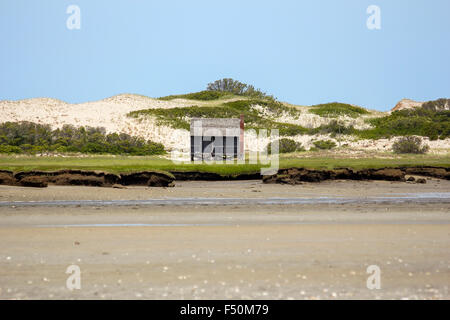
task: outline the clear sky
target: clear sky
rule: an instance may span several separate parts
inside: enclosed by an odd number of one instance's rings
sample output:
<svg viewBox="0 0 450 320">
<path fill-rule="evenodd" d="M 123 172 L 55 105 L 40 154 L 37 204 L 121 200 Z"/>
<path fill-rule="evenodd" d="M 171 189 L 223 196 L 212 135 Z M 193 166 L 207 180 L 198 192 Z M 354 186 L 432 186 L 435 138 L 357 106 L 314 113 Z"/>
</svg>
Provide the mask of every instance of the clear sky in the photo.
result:
<svg viewBox="0 0 450 320">
<path fill-rule="evenodd" d="M 12 100 L 36 97 L 51 97 L 74 103 L 100 99 L 121 93 L 135 93 L 155 97 L 203 90 L 209 82 L 225 77 L 229 77 L 254 85 L 284 101 L 305 105 L 337 101 L 360 105 L 371 109 L 388 110 L 400 99 L 407 98 L 423 101 L 450 96 L 450 0 L 308 0 L 228 0 L 224 1 L 202 0 L 120 0 L 0 0 L 0 99 Z M 365 24 L 370 15 L 366 11 L 369 5 L 378 5 L 381 11 L 381 30 L 369 30 Z M 79 6 L 81 13 L 81 29 L 67 29 L 67 7 L 73 4 Z"/>
</svg>

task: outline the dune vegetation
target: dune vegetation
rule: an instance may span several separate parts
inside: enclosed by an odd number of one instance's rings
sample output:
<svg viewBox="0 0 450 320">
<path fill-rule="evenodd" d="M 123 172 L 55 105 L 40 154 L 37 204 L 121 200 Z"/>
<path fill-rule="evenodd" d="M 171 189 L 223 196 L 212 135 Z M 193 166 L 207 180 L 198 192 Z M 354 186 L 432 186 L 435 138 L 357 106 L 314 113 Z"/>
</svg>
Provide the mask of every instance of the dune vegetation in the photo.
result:
<svg viewBox="0 0 450 320">
<path fill-rule="evenodd" d="M 8 122 L 0 124 L 0 153 L 26 153 L 30 154 L 50 152 L 65 153 L 107 154 L 144 155 L 165 154 L 164 145 L 145 140 L 139 137 L 134 137 L 124 133 L 106 133 L 104 128 L 82 127 L 75 127 L 71 125 L 65 125 L 60 129 L 52 130 L 51 125 L 45 125 L 28 122 L 21 122 L 17 123 Z"/>
<path fill-rule="evenodd" d="M 238 118 L 243 114 L 245 121 L 245 129 L 279 129 L 280 140 L 287 138 L 300 143 L 304 149 L 313 151 L 331 149 L 338 152 L 346 147 L 363 149 L 369 144 L 378 151 L 388 151 L 394 141 L 385 142 L 376 140 L 405 136 L 419 136 L 442 141 L 430 142 L 430 151 L 449 149 L 444 140 L 450 137 L 450 99 L 442 99 L 421 103 L 414 107 L 386 113 L 372 111 L 353 105 L 336 102 L 307 106 L 298 106 L 280 102 L 273 96 L 242 82 L 227 78 L 209 83 L 204 91 L 163 97 L 157 99 L 129 94 L 120 95 L 92 103 L 77 104 L 81 111 L 69 104 L 51 99 L 37 99 L 20 102 L 6 101 L 1 104 L 3 115 L 7 120 L 0 125 L 0 154 L 43 154 L 47 153 L 66 154 L 158 155 L 173 149 L 187 149 L 189 144 L 188 134 L 191 118 Z"/>
<path fill-rule="evenodd" d="M 371 129 L 355 132 L 359 137 L 370 139 L 376 139 L 395 136 L 417 135 L 420 136 L 428 137 L 432 140 L 450 138 L 450 111 L 448 110 L 437 111 L 423 107 L 418 108 L 395 111 L 386 116 L 366 120 L 374 127 Z"/>
<path fill-rule="evenodd" d="M 270 129 L 279 129 L 280 135 L 291 136 L 305 133 L 309 130 L 298 125 L 278 122 L 275 119 L 285 113 L 289 113 L 295 115 L 296 110 L 288 107 L 279 102 L 271 100 L 245 99 L 228 102 L 223 102 L 222 104 L 213 106 L 199 106 L 179 107 L 167 109 L 161 108 L 141 110 L 130 112 L 128 116 L 137 118 L 144 116 L 151 116 L 156 117 L 160 124 L 168 125 L 175 129 L 182 129 L 189 130 L 190 124 L 189 120 L 192 118 L 238 118 L 242 115 L 244 115 L 247 129 L 257 129 L 261 128 Z M 264 113 L 254 108 L 256 105 L 264 107 Z"/>
<path fill-rule="evenodd" d="M 362 115 L 369 114 L 369 112 L 363 108 L 356 106 L 354 106 L 347 104 L 335 102 L 330 103 L 317 105 L 315 105 L 310 107 L 310 112 L 318 115 L 324 117 L 328 117 L 335 118 L 341 116 L 346 116 L 354 118 L 358 117 Z"/>
</svg>

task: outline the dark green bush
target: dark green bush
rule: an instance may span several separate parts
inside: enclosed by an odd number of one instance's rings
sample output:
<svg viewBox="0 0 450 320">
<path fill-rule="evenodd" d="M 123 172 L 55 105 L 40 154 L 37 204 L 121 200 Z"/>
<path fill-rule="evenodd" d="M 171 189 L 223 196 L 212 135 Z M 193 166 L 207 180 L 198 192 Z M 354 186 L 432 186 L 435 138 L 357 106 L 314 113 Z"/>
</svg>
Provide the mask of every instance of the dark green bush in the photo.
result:
<svg viewBox="0 0 450 320">
<path fill-rule="evenodd" d="M 348 116 L 354 118 L 364 114 L 368 114 L 369 112 L 363 108 L 341 103 L 334 102 L 332 103 L 323 104 L 311 106 L 310 112 L 318 115 L 324 117 L 331 117 Z"/>
<path fill-rule="evenodd" d="M 429 151 L 429 145 L 422 145 L 422 139 L 418 137 L 412 136 L 406 136 L 400 138 L 394 143 L 392 148 L 394 153 L 401 154 L 409 153 L 414 154 L 423 154 Z"/>
<path fill-rule="evenodd" d="M 226 97 L 231 97 L 235 95 L 248 97 L 254 99 L 275 100 L 274 97 L 263 92 L 259 89 L 256 89 L 253 85 L 249 85 L 233 79 L 229 78 L 225 78 L 208 84 L 206 90 L 198 92 L 186 94 L 175 95 L 171 95 L 158 98 L 161 100 L 186 99 L 207 101 L 220 99 Z"/>
<path fill-rule="evenodd" d="M 18 154 L 22 153 L 22 149 L 20 147 L 8 145 L 2 145 L 4 144 L 0 145 L 0 154 Z"/>
<path fill-rule="evenodd" d="M 136 137 L 123 133 L 119 134 L 115 133 L 106 134 L 105 128 L 81 127 L 77 128 L 70 125 L 65 125 L 60 129 L 52 130 L 49 125 L 44 125 L 28 122 L 7 122 L 0 124 L 0 153 L 28 153 L 32 154 L 51 151 L 62 152 L 71 152 L 113 154 L 146 155 L 165 154 L 164 145 Z"/>
<path fill-rule="evenodd" d="M 353 126 L 345 126 L 345 124 L 341 122 L 336 120 L 331 120 L 328 124 L 319 126 L 319 127 L 309 130 L 309 134 L 331 134 L 331 136 L 336 136 L 334 135 L 341 134 L 350 135 L 355 133 L 356 131 Z"/>
<path fill-rule="evenodd" d="M 357 135 L 363 138 L 373 139 L 386 138 L 394 136 L 405 136 L 409 135 L 426 136 L 433 140 L 440 139 L 444 139 L 450 136 L 450 111 L 435 111 L 421 107 L 421 108 L 399 110 L 394 112 L 387 116 L 368 120 L 368 122 L 374 126 L 374 128 L 357 132 Z"/>
<path fill-rule="evenodd" d="M 249 85 L 233 79 L 229 78 L 224 78 L 208 84 L 207 89 L 208 91 L 225 92 L 231 93 L 236 95 L 247 96 L 253 98 L 258 99 L 277 100 L 272 96 L 267 94 L 259 89 L 256 89 L 253 85 Z"/>
<path fill-rule="evenodd" d="M 285 138 L 283 138 L 278 140 L 279 146 L 279 153 L 290 153 L 295 152 L 302 151 L 306 150 L 302 147 L 301 143 L 295 141 L 291 139 Z M 271 153 L 271 149 L 272 143 L 269 143 L 266 148 L 268 153 L 270 154 Z"/>
<path fill-rule="evenodd" d="M 314 146 L 318 149 L 325 150 L 334 149 L 332 148 L 336 147 L 336 143 L 330 140 L 319 140 L 313 142 Z"/>
<path fill-rule="evenodd" d="M 275 123 L 271 126 L 274 128 L 279 130 L 279 135 L 282 136 L 294 136 L 304 134 L 308 132 L 308 129 L 305 128 L 299 125 L 292 124 L 286 123 Z"/>
</svg>

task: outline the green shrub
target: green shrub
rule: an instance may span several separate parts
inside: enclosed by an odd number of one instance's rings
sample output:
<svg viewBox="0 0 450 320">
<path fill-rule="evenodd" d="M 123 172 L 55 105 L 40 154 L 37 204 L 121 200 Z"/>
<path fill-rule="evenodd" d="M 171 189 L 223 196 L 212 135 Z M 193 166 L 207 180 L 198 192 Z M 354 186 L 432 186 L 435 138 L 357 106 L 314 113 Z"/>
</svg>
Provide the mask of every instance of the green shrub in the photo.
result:
<svg viewBox="0 0 450 320">
<path fill-rule="evenodd" d="M 319 141 L 314 141 L 313 143 L 316 148 L 322 150 L 326 150 L 333 149 L 335 146 L 336 148 L 336 143 L 330 140 L 317 140 Z"/>
<path fill-rule="evenodd" d="M 418 137 L 412 136 L 406 136 L 400 138 L 393 144 L 392 148 L 394 153 L 401 154 L 409 153 L 412 154 L 423 154 L 429 151 L 429 145 L 422 145 L 422 139 Z"/>
<path fill-rule="evenodd" d="M 134 137 L 123 133 L 119 134 L 114 133 L 106 134 L 105 128 L 81 127 L 77 128 L 70 125 L 65 125 L 60 129 L 52 130 L 49 125 L 43 125 L 30 122 L 7 122 L 0 124 L 0 153 L 28 153 L 32 154 L 51 151 L 62 152 L 98 153 L 111 154 L 146 155 L 165 154 L 164 145 L 136 137 Z"/>
<path fill-rule="evenodd" d="M 286 123 L 274 123 L 272 127 L 279 130 L 279 135 L 282 136 L 294 136 L 304 134 L 308 132 L 308 129 L 305 128 L 299 125 L 292 124 Z"/>
<path fill-rule="evenodd" d="M 285 138 L 283 138 L 278 140 L 279 148 L 279 153 L 290 153 L 295 152 L 302 151 L 306 150 L 302 147 L 301 143 L 295 141 L 291 139 Z M 271 152 L 271 147 L 273 142 L 268 144 L 266 148 L 268 153 L 270 154 Z"/>
<path fill-rule="evenodd" d="M 348 116 L 354 118 L 364 114 L 368 114 L 369 112 L 363 108 L 341 103 L 334 102 L 332 103 L 322 104 L 311 106 L 310 112 L 318 115 L 324 117 L 331 117 Z"/>
<path fill-rule="evenodd" d="M 22 153 L 22 149 L 21 148 L 16 146 L 6 145 L 2 144 L 1 146 L 0 144 L 0 154 L 18 154 Z"/>
<path fill-rule="evenodd" d="M 233 79 L 229 78 L 225 78 L 223 79 L 217 80 L 213 82 L 208 84 L 207 89 L 209 91 L 222 92 L 226 92 L 231 93 L 235 95 L 246 96 L 251 98 L 260 99 L 273 100 L 277 100 L 272 96 L 267 94 L 259 89 L 256 89 L 253 85 L 249 85 Z"/>
<path fill-rule="evenodd" d="M 241 96 L 245 96 L 253 99 L 257 99 L 270 100 L 275 101 L 274 97 L 263 92 L 259 89 L 256 89 L 255 87 L 230 78 L 225 78 L 208 84 L 206 90 L 198 92 L 185 94 L 175 95 L 171 95 L 158 98 L 161 100 L 186 99 L 193 100 L 197 100 L 208 101 L 221 99 L 226 97 Z"/>
<path fill-rule="evenodd" d="M 345 126 L 345 124 L 341 122 L 336 120 L 331 120 L 328 124 L 319 126 L 319 127 L 309 130 L 309 134 L 331 134 L 332 137 L 338 135 L 336 134 L 341 134 L 350 135 L 355 133 L 356 131 L 353 126 Z"/>
<path fill-rule="evenodd" d="M 446 110 L 442 111 L 435 111 L 421 107 L 422 108 L 406 109 L 393 112 L 389 115 L 384 117 L 367 120 L 374 128 L 371 129 L 359 131 L 355 133 L 362 138 L 371 139 L 388 138 L 394 136 L 405 136 L 409 135 L 426 136 L 433 140 L 440 139 L 444 139 L 450 136 L 450 111 Z"/>
</svg>

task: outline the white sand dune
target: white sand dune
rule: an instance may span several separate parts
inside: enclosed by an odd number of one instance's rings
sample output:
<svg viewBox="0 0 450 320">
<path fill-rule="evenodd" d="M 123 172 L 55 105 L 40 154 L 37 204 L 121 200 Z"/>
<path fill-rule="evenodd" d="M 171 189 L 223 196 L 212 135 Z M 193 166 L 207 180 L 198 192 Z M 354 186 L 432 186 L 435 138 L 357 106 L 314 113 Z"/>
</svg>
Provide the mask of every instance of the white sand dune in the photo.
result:
<svg viewBox="0 0 450 320">
<path fill-rule="evenodd" d="M 181 141 L 188 140 L 189 134 L 184 130 L 177 130 L 164 126 L 157 126 L 156 121 L 148 120 L 140 120 L 127 117 L 127 114 L 132 111 L 153 108 L 164 108 L 183 107 L 192 105 L 192 103 L 181 101 L 163 101 L 143 96 L 130 94 L 121 94 L 103 100 L 78 104 L 70 104 L 59 100 L 46 98 L 38 98 L 14 101 L 0 101 L 0 122 L 30 121 L 42 124 L 48 124 L 55 128 L 59 128 L 66 124 L 81 126 L 104 127 L 107 132 L 112 132 L 125 133 L 163 143 L 166 147 L 171 148 L 177 147 Z"/>
<path fill-rule="evenodd" d="M 66 124 L 81 126 L 103 127 L 109 132 L 125 133 L 162 143 L 169 150 L 177 149 L 188 152 L 190 140 L 188 131 L 157 124 L 156 120 L 147 117 L 135 118 L 126 117 L 129 112 L 143 109 L 185 107 L 193 105 L 204 105 L 212 102 L 191 101 L 183 99 L 177 99 L 169 101 L 165 101 L 134 94 L 121 94 L 98 101 L 75 104 L 71 104 L 60 100 L 48 98 L 37 98 L 12 101 L 4 100 L 0 102 L 0 122 L 8 122 L 27 121 L 50 125 L 54 128 L 59 128 Z M 326 139 L 334 140 L 340 145 L 347 144 L 349 148 L 379 151 L 386 151 L 390 150 L 395 139 L 365 140 L 357 140 L 351 137 L 343 137 L 337 140 L 325 135 L 316 136 L 302 135 L 293 138 L 307 148 L 313 146 L 313 140 Z M 311 128 L 327 123 L 328 119 L 309 113 L 306 107 L 296 107 L 301 110 L 301 115 L 295 119 L 287 115 L 283 115 L 276 121 L 297 124 Z M 245 141 L 245 150 L 260 150 L 266 146 L 268 139 L 258 144 L 255 134 L 247 133 Z M 429 141 L 425 139 L 433 152 L 447 152 L 450 147 L 450 139 L 435 141 Z M 362 117 L 355 119 L 343 116 L 340 120 L 359 129 L 368 128 Z M 254 106 L 259 112 L 264 112 L 261 106 Z M 385 114 L 381 112 L 377 115 Z"/>
</svg>

